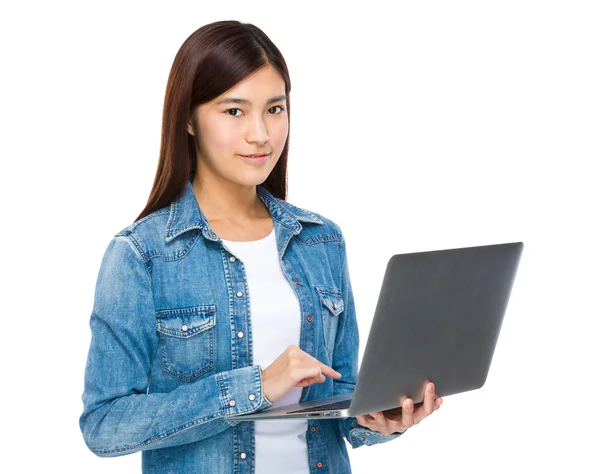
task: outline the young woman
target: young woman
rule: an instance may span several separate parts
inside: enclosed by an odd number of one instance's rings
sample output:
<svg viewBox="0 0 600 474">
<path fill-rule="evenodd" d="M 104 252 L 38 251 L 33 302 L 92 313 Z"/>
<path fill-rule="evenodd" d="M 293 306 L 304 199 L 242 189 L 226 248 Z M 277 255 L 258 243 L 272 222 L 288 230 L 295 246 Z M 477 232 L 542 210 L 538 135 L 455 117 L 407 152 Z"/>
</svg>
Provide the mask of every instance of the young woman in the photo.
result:
<svg viewBox="0 0 600 474">
<path fill-rule="evenodd" d="M 80 426 L 87 446 L 98 456 L 117 456 L 142 451 L 142 468 L 145 473 L 351 473 L 344 437 L 353 448 L 390 441 L 442 404 L 432 391 L 426 392 L 423 405 L 415 410 L 410 399 L 405 400 L 402 409 L 343 419 L 238 422 L 225 420 L 224 415 L 248 413 L 279 405 L 328 397 L 353 390 L 357 378 L 359 338 L 343 233 L 333 221 L 317 213 L 296 207 L 286 201 L 286 179 L 290 110 L 290 78 L 282 54 L 259 28 L 235 21 L 221 21 L 201 27 L 186 40 L 176 56 L 168 82 L 164 106 L 160 160 L 148 204 L 134 223 L 117 233 L 110 242 L 101 263 L 90 322 L 92 337 L 87 363 Z"/>
</svg>

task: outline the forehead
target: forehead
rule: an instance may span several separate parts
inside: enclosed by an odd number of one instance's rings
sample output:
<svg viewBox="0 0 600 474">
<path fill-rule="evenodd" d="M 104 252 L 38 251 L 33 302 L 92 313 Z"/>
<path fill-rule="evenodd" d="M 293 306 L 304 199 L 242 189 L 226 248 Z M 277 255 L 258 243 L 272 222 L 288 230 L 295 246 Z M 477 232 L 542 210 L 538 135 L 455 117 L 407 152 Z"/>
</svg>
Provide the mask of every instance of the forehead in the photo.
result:
<svg viewBox="0 0 600 474">
<path fill-rule="evenodd" d="M 280 100 L 285 99 L 285 83 L 279 72 L 271 66 L 267 66 L 252 74 L 230 89 L 213 100 L 211 104 L 216 105 L 230 102 L 235 103 L 241 103 L 249 105 L 261 105 L 267 103 L 271 103 Z"/>
</svg>

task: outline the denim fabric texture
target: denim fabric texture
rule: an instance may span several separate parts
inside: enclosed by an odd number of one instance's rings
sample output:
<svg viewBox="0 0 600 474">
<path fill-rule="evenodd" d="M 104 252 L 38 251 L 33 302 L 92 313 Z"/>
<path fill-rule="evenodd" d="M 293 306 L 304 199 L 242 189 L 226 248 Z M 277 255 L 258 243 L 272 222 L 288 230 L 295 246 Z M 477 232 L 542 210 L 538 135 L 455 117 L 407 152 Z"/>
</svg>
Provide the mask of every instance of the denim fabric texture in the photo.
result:
<svg viewBox="0 0 600 474">
<path fill-rule="evenodd" d="M 101 457 L 119 456 L 141 451 L 143 473 L 254 473 L 254 421 L 225 421 L 225 414 L 242 414 L 263 410 L 273 405 L 264 397 L 260 366 L 252 363 L 252 322 L 244 264 L 232 255 L 211 228 L 198 204 L 190 181 L 180 197 L 170 205 L 156 211 L 117 233 L 108 245 L 101 262 L 90 320 L 91 340 L 85 372 L 82 413 L 78 421 L 86 444 L 91 451 Z M 271 213 L 281 266 L 299 300 L 302 316 L 299 348 L 341 373 L 343 377 L 303 387 L 301 401 L 308 401 L 353 391 L 357 379 L 359 338 L 344 237 L 338 225 L 319 214 L 299 208 L 277 198 L 259 185 L 256 192 Z M 306 433 L 310 473 L 352 473 L 345 440 L 354 448 L 386 442 L 401 436 L 397 433 L 387 436 L 359 425 L 355 417 L 343 419 L 309 419 Z"/>
</svg>

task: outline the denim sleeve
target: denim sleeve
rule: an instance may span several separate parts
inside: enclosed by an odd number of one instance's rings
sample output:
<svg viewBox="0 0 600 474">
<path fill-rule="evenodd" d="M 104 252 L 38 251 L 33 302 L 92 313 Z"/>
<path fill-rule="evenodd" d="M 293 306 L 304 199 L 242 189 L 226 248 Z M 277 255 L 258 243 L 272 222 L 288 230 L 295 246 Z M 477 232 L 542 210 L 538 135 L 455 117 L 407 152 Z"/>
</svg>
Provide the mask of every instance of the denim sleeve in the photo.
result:
<svg viewBox="0 0 600 474">
<path fill-rule="evenodd" d="M 153 297 L 149 273 L 130 236 L 119 234 L 112 239 L 103 257 L 96 283 L 93 310 L 90 318 L 91 340 L 85 371 L 82 414 L 78 420 L 85 442 L 91 451 L 101 457 L 119 456 L 139 451 L 162 448 L 199 441 L 221 432 L 235 424 L 224 419 L 225 414 L 244 414 L 268 408 L 273 405 L 264 397 L 260 365 L 253 365 L 218 373 L 178 387 L 168 393 L 148 393 L 151 364 L 158 348 Z M 249 394 L 255 394 L 255 400 L 249 400 Z"/>
<path fill-rule="evenodd" d="M 339 321 L 334 347 L 332 368 L 342 374 L 341 378 L 333 379 L 333 396 L 354 391 L 355 386 L 358 375 L 358 360 L 359 336 L 352 288 L 349 273 L 349 269 L 346 251 L 346 244 L 343 234 L 337 227 L 341 236 L 340 248 L 342 267 L 341 291 L 344 304 L 344 315 Z M 359 424 L 356 417 L 348 418 L 336 419 L 341 435 L 346 438 L 354 449 L 364 445 L 372 445 L 387 442 L 399 437 L 402 433 L 394 433 L 387 436 Z"/>
</svg>

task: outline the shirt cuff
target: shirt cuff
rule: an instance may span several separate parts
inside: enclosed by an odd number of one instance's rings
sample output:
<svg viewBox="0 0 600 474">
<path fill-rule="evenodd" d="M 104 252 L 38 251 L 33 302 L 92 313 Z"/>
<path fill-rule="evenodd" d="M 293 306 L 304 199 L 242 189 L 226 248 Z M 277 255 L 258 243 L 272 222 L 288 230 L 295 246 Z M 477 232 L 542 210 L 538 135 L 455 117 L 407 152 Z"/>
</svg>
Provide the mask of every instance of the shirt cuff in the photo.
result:
<svg viewBox="0 0 600 474">
<path fill-rule="evenodd" d="M 253 365 L 237 369 L 221 372 L 216 375 L 219 388 L 220 398 L 222 402 L 225 415 L 240 415 L 260 411 L 269 408 L 274 404 L 264 396 L 263 389 L 263 383 L 261 373 L 260 365 Z M 236 426 L 241 420 L 237 421 L 233 419 L 224 419 L 231 426 Z"/>
<path fill-rule="evenodd" d="M 351 426 L 349 432 L 349 440 L 353 449 L 365 445 L 369 446 L 384 443 L 390 441 L 399 437 L 407 431 L 400 433 L 396 432 L 389 435 L 384 435 L 376 431 L 370 429 L 359 424 L 355 417 L 352 420 Z"/>
</svg>

